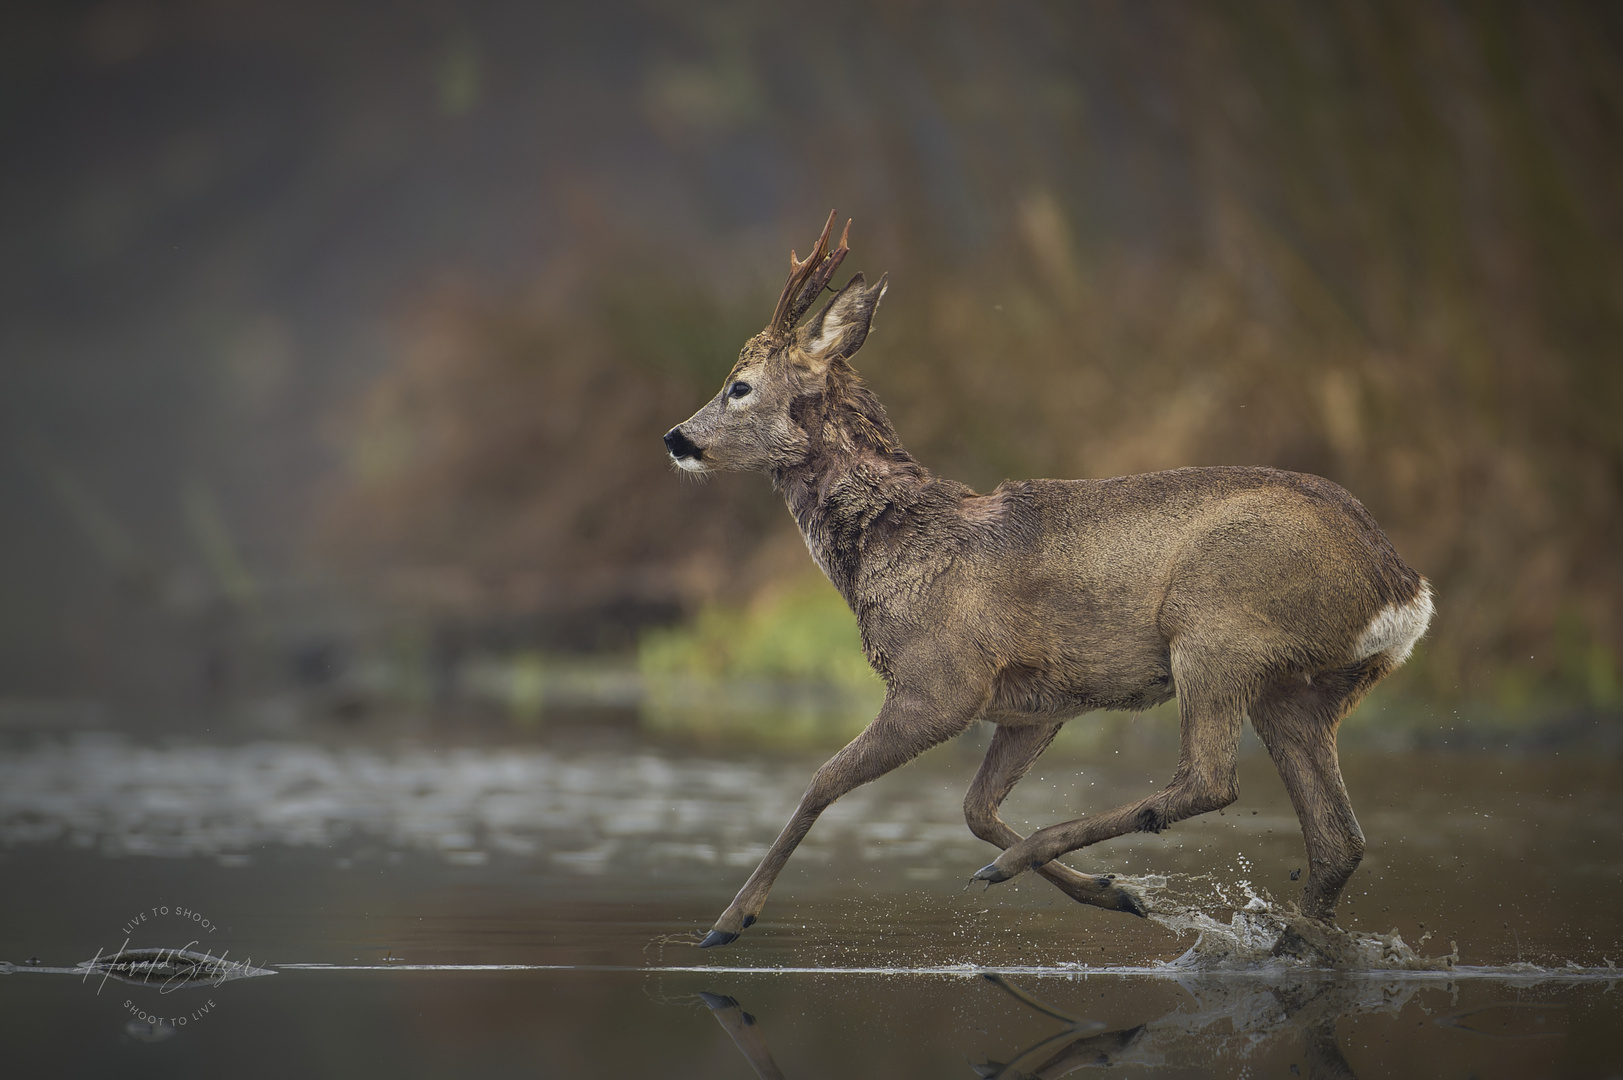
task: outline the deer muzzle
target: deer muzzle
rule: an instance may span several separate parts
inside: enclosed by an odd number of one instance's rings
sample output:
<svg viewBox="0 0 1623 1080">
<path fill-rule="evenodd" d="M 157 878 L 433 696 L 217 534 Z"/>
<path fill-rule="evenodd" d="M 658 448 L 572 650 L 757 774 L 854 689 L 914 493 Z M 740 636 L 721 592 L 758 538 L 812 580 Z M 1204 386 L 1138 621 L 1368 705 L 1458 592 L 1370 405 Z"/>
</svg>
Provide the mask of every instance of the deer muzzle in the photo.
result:
<svg viewBox="0 0 1623 1080">
<path fill-rule="evenodd" d="M 703 455 L 702 449 L 693 443 L 678 426 L 665 434 L 663 440 L 672 458 L 683 468 L 693 468 L 701 463 Z"/>
</svg>

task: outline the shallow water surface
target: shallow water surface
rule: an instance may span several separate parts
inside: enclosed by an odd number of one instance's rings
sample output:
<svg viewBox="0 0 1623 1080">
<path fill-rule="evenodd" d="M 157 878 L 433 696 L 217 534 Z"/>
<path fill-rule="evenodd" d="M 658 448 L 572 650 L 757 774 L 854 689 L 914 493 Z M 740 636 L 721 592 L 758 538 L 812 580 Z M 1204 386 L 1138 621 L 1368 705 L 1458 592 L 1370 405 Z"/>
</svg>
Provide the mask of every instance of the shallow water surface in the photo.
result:
<svg viewBox="0 0 1623 1080">
<path fill-rule="evenodd" d="M 1077 906 L 1031 875 L 987 889 L 964 882 L 993 852 L 964 828 L 959 804 L 978 758 L 973 740 L 953 744 L 835 805 L 789 864 L 759 924 L 727 950 L 693 949 L 787 816 L 818 756 L 725 757 L 637 743 L 387 748 L 295 742 L 158 746 L 88 735 L 69 741 L 18 741 L 0 753 L 0 956 L 12 966 L 0 981 L 8 1060 L 53 1073 L 252 1074 L 796 1077 L 1055 1076 L 1105 1064 L 1155 1076 L 1623 1076 L 1615 963 L 1623 960 L 1623 799 L 1612 759 L 1394 753 L 1345 754 L 1345 771 L 1370 847 L 1341 911 L 1353 945 L 1338 968 L 1270 956 L 1304 868 L 1299 830 L 1267 758 L 1245 757 L 1238 804 L 1160 835 L 1127 837 L 1072 858 L 1080 868 L 1132 876 L 1152 902 L 1152 921 Z M 1046 758 L 1009 801 L 1004 816 L 1021 831 L 1144 794 L 1171 774 L 1171 752 Z M 156 985 L 74 966 L 132 949 L 162 947 L 215 955 L 272 974 Z"/>
</svg>

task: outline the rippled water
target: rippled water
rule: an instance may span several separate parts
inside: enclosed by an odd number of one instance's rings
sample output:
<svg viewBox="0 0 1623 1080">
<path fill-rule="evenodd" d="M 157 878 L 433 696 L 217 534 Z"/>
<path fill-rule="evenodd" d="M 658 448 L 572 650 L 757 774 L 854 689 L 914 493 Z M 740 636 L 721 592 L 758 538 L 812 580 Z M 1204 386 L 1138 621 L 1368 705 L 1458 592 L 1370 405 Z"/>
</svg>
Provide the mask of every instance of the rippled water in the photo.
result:
<svg viewBox="0 0 1623 1080">
<path fill-rule="evenodd" d="M 697 754 L 653 745 L 549 742 L 524 746 L 148 745 L 95 735 L 17 743 L 0 752 L 0 959 L 8 1059 L 53 1074 L 237 1072 L 328 1075 L 1053 1076 L 1106 1063 L 1155 1075 L 1623 1075 L 1615 962 L 1623 961 L 1623 794 L 1613 759 L 1393 753 L 1347 754 L 1346 771 L 1370 848 L 1342 910 L 1347 934 L 1275 957 L 1303 861 L 1298 826 L 1266 757 L 1244 758 L 1240 803 L 1162 835 L 1125 837 L 1072 860 L 1085 869 L 1132 875 L 1152 899 L 1151 921 L 1077 906 L 1031 875 L 985 890 L 964 883 L 992 850 L 968 834 L 959 807 L 980 747 L 963 739 L 836 804 L 795 856 L 758 924 L 730 949 L 699 951 L 689 944 L 731 897 L 790 811 L 818 757 Z M 1172 751 L 1045 759 L 1010 799 L 1005 816 L 1022 830 L 1139 796 L 1170 775 Z M 81 962 L 162 945 L 278 973 L 274 976 L 169 986 L 89 977 Z"/>
</svg>

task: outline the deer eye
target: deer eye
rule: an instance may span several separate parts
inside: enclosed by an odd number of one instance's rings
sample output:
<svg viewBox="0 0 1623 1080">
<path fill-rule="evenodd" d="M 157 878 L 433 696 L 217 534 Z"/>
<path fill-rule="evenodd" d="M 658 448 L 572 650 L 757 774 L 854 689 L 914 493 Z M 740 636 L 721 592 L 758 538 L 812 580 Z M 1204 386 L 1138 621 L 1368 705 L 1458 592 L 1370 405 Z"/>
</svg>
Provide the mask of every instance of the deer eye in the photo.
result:
<svg viewBox="0 0 1623 1080">
<path fill-rule="evenodd" d="M 729 387 L 728 396 L 733 399 L 738 399 L 747 395 L 752 392 L 752 388 L 750 384 L 742 381 L 736 381 Z"/>
</svg>

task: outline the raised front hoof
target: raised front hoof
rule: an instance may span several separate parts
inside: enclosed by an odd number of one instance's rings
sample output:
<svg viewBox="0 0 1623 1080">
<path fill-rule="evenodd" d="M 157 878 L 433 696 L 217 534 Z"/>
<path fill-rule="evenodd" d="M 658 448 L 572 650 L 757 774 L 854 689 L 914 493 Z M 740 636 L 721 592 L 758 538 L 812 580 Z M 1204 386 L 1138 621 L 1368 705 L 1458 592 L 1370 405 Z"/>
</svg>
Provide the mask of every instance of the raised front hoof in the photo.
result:
<svg viewBox="0 0 1623 1080">
<path fill-rule="evenodd" d="M 699 948 L 710 948 L 729 944 L 738 939 L 740 934 L 713 928 L 700 943 Z"/>
<path fill-rule="evenodd" d="M 1010 879 L 1014 875 L 1002 869 L 994 862 L 978 870 L 972 877 L 971 881 L 984 881 L 988 883 L 999 883 Z"/>
<path fill-rule="evenodd" d="M 729 996 L 700 991 L 699 995 L 705 1006 L 714 1012 L 738 1006 L 737 1000 Z"/>
</svg>

